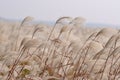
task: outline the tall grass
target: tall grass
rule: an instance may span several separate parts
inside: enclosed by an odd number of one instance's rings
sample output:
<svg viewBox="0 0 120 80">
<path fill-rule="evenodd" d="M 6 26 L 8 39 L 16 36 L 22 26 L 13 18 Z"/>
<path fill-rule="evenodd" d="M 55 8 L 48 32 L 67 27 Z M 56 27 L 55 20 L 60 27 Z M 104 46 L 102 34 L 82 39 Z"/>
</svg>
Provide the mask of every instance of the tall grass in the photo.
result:
<svg viewBox="0 0 120 80">
<path fill-rule="evenodd" d="M 30 20 L 32 20 L 31 17 L 26 17 L 22 22 L 18 24 L 5 22 L 0 24 L 0 34 L 1 32 L 0 39 L 0 80 L 119 80 L 120 78 L 120 44 L 120 34 L 118 29 L 107 28 L 99 29 L 83 27 L 84 25 L 85 19 L 84 19 L 80 17 L 73 18 L 69 17 L 62 17 L 58 19 L 53 27 L 48 27 L 44 25 L 38 24 L 33 25 L 35 24 L 28 25 Z"/>
</svg>

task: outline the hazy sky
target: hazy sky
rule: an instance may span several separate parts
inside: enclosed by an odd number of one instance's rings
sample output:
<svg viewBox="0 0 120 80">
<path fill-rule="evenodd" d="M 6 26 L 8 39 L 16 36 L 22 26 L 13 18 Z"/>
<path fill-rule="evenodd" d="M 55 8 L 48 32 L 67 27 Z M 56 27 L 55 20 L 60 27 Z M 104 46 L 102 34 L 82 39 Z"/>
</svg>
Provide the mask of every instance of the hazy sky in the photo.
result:
<svg viewBox="0 0 120 80">
<path fill-rule="evenodd" d="M 120 26 L 120 0 L 0 0 L 0 17 L 2 17 L 12 19 L 22 19 L 26 16 L 32 16 L 37 20 L 41 20 L 54 21 L 60 17 L 63 16 L 68 16 L 75 17 L 79 16 L 84 17 L 87 21 L 88 22 L 106 23 L 109 24 L 119 24 Z"/>
</svg>

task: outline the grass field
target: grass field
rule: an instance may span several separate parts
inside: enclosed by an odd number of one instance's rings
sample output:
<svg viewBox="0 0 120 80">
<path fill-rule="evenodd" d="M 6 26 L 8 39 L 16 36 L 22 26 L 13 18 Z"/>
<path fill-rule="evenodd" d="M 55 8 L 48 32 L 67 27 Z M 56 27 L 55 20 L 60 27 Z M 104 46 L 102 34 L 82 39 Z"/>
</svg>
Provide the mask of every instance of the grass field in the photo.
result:
<svg viewBox="0 0 120 80">
<path fill-rule="evenodd" d="M 82 18 L 78 17 L 74 18 L 68 17 L 60 17 L 52 27 L 48 25 L 42 24 L 32 24 L 33 17 L 27 17 L 21 22 L 0 22 L 0 80 L 120 80 L 120 33 L 119 29 L 109 28 L 89 28 L 85 26 L 84 25 L 85 20 Z"/>
</svg>

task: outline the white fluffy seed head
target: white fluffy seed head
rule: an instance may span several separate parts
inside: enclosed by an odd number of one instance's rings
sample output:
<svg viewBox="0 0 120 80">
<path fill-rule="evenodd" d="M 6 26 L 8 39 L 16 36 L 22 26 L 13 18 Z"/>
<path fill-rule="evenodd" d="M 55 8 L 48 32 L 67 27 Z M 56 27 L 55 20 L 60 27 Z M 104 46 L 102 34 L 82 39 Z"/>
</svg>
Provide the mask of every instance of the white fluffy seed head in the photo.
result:
<svg viewBox="0 0 120 80">
<path fill-rule="evenodd" d="M 82 17 L 76 17 L 75 19 L 74 17 L 73 23 L 78 24 L 83 24 L 86 20 Z"/>
<path fill-rule="evenodd" d="M 94 41 L 92 41 L 92 43 L 91 41 L 87 47 L 89 48 L 88 54 L 89 52 L 89 56 L 92 56 L 99 52 L 99 51 L 103 49 L 103 48 L 102 44 Z"/>
<path fill-rule="evenodd" d="M 111 28 L 104 28 L 99 32 L 99 36 L 100 35 L 107 37 L 110 37 L 118 33 L 118 30 Z"/>
<path fill-rule="evenodd" d="M 35 18 L 28 16 L 26 17 L 25 17 L 21 24 L 22 27 L 24 24 L 29 22 L 33 20 Z"/>
<path fill-rule="evenodd" d="M 24 44 L 24 48 L 28 48 L 35 47 L 39 46 L 40 42 L 38 39 L 32 39 L 28 41 Z"/>
</svg>

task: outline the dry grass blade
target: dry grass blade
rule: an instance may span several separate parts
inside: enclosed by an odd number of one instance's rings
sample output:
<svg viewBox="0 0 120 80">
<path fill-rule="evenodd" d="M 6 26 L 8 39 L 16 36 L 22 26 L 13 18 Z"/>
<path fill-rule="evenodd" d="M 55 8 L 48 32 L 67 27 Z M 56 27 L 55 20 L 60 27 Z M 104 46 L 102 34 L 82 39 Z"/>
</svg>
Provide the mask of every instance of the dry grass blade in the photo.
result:
<svg viewBox="0 0 120 80">
<path fill-rule="evenodd" d="M 19 49 L 20 52 L 20 49 L 24 46 L 27 41 L 31 40 L 31 38 L 29 38 L 26 37 L 21 41 Z"/>
<path fill-rule="evenodd" d="M 28 41 L 24 44 L 24 48 L 28 49 L 27 48 L 35 47 L 39 46 L 40 43 L 39 40 L 35 39 L 32 39 Z"/>
<path fill-rule="evenodd" d="M 48 38 L 48 40 L 49 40 L 55 28 L 58 23 L 62 24 L 62 20 L 67 19 L 67 20 L 71 20 L 71 17 L 62 17 L 58 19 L 54 25 L 52 29 Z"/>
<path fill-rule="evenodd" d="M 108 41 L 105 45 L 105 48 L 111 48 L 112 46 L 116 46 L 117 40 L 119 39 L 119 35 L 117 34 L 115 35 L 113 35 Z"/>
<path fill-rule="evenodd" d="M 63 26 L 61 30 L 60 29 L 60 33 L 68 31 L 67 30 L 67 26 Z"/>
<path fill-rule="evenodd" d="M 79 25 L 84 23 L 86 20 L 84 18 L 80 17 L 77 17 L 73 19 L 72 22 L 74 25 L 76 24 L 80 24 Z"/>
<path fill-rule="evenodd" d="M 102 35 L 107 37 L 111 36 L 110 37 L 113 35 L 118 33 L 118 30 L 111 28 L 104 28 L 98 32 L 97 36 L 100 35 Z"/>
<path fill-rule="evenodd" d="M 28 16 L 24 18 L 20 25 L 21 26 L 22 26 L 26 23 L 31 21 L 35 18 Z"/>
<path fill-rule="evenodd" d="M 36 32 L 37 34 L 37 31 L 42 32 L 43 30 L 44 32 L 43 27 L 38 27 L 41 25 L 37 25 L 35 28 L 35 29 L 32 35 L 32 40 Z"/>
</svg>

